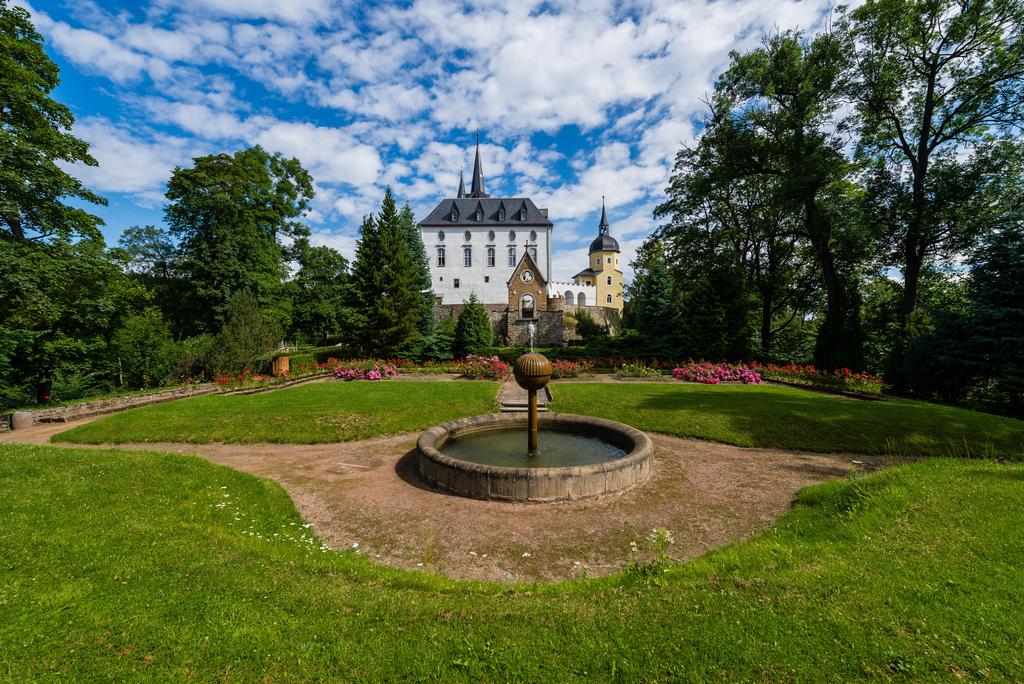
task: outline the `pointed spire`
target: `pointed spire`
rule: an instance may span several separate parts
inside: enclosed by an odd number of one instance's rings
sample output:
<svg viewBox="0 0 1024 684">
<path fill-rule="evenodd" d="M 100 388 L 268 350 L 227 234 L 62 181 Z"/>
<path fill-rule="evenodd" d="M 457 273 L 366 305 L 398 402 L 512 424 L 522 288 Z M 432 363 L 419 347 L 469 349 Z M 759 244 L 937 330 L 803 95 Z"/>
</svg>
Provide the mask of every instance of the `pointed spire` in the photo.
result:
<svg viewBox="0 0 1024 684">
<path fill-rule="evenodd" d="M 458 189 L 457 194 L 457 198 L 466 198 L 466 193 L 463 176 L 463 172 L 460 168 L 460 177 Z"/>
<path fill-rule="evenodd" d="M 477 198 L 486 198 L 490 196 L 485 192 L 480 155 L 480 148 L 479 133 L 477 133 L 476 150 L 471 186 L 470 197 Z"/>
<path fill-rule="evenodd" d="M 609 231 L 609 226 L 606 215 L 605 202 L 605 198 L 606 197 L 602 196 L 602 209 L 600 221 L 599 226 L 599 234 L 603 235 L 607 235 Z"/>
</svg>

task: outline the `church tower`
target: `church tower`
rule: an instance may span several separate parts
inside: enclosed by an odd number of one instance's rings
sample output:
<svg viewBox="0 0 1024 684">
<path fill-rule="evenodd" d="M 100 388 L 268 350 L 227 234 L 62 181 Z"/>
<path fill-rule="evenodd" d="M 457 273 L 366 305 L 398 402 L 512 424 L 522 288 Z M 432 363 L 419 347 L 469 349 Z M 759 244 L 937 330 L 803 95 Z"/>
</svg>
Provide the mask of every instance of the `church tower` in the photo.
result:
<svg viewBox="0 0 1024 684">
<path fill-rule="evenodd" d="M 621 313 L 624 305 L 623 290 L 623 275 L 619 267 L 620 251 L 618 241 L 609 234 L 609 225 L 607 219 L 604 198 L 602 198 L 602 208 L 598 235 L 592 242 L 589 249 L 589 267 L 574 276 L 574 282 L 578 285 L 592 285 L 597 288 L 596 306 L 612 308 Z"/>
</svg>

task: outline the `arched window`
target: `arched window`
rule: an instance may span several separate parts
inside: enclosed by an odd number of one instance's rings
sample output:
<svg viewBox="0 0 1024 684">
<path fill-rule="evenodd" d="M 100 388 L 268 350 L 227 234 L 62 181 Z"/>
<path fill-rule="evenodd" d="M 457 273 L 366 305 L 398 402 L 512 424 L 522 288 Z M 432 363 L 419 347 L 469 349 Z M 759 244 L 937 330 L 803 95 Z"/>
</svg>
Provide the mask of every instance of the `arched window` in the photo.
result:
<svg viewBox="0 0 1024 684">
<path fill-rule="evenodd" d="M 468 230 L 464 232 L 464 240 L 468 242 L 469 241 L 470 241 L 472 236 L 470 230 L 469 232 Z"/>
<path fill-rule="evenodd" d="M 564 294 L 565 304 L 572 305 L 574 301 L 574 297 L 571 290 L 567 290 Z"/>
<path fill-rule="evenodd" d="M 508 266 L 515 267 L 517 263 L 516 252 L 516 246 L 508 246 Z"/>
<path fill-rule="evenodd" d="M 496 260 L 496 249 L 492 246 L 488 246 L 486 254 L 487 266 L 490 267 L 494 267 Z"/>
<path fill-rule="evenodd" d="M 472 267 L 472 247 L 464 247 L 464 267 Z"/>
<path fill-rule="evenodd" d="M 508 235 L 508 238 L 509 242 L 514 242 L 516 238 L 516 234 L 515 231 L 510 231 Z"/>
<path fill-rule="evenodd" d="M 531 231 L 530 234 L 530 239 L 532 242 L 536 242 L 537 238 L 537 232 L 535 231 Z"/>
<path fill-rule="evenodd" d="M 529 294 L 524 294 L 521 299 L 521 310 L 520 312 L 521 318 L 534 318 L 535 301 L 533 296 Z"/>
<path fill-rule="evenodd" d="M 446 262 L 445 246 L 439 246 L 436 248 L 437 254 L 437 267 L 445 267 Z"/>
<path fill-rule="evenodd" d="M 529 245 L 528 250 L 531 256 L 534 260 L 535 262 L 537 259 L 537 250 L 536 246 L 530 246 Z"/>
<path fill-rule="evenodd" d="M 606 302 L 609 304 L 613 303 L 612 302 L 612 296 L 611 294 L 607 294 L 606 297 Z"/>
<path fill-rule="evenodd" d="M 612 285 L 612 278 L 611 276 L 607 276 L 607 280 L 606 281 L 608 286 Z"/>
<path fill-rule="evenodd" d="M 577 302 L 578 306 L 585 306 L 586 304 L 586 299 L 584 293 L 580 292 L 577 296 Z"/>
</svg>

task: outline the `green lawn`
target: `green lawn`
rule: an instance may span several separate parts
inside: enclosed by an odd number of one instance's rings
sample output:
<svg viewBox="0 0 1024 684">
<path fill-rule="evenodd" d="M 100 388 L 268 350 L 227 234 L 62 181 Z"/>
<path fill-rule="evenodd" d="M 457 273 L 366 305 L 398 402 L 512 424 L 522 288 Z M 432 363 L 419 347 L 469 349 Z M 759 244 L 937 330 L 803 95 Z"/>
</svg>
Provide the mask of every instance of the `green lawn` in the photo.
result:
<svg viewBox="0 0 1024 684">
<path fill-rule="evenodd" d="M 1024 454 L 1024 421 L 946 406 L 906 400 L 860 401 L 773 385 L 715 385 L 651 383 L 566 383 L 554 385 L 552 411 L 593 415 L 623 422 L 647 431 L 712 440 L 742 446 L 787 448 L 822 452 L 841 451 L 902 455 L 997 456 L 1021 459 Z"/>
<path fill-rule="evenodd" d="M 54 441 L 73 441 L 93 444 L 153 441 L 250 443 L 263 442 L 288 443 L 326 443 L 351 440 L 421 429 L 452 419 L 496 410 L 497 384 L 488 382 L 355 382 L 325 381 L 259 394 L 235 396 L 207 396 L 165 403 L 114 414 L 57 435 Z"/>
<path fill-rule="evenodd" d="M 957 677 L 1019 680 L 1024 677 L 1024 534 L 1024 467 L 973 460 L 928 460 L 878 473 L 865 479 L 830 482 L 804 490 L 787 516 L 763 535 L 651 576 L 632 571 L 616 577 L 543 586 L 470 583 L 380 567 L 352 552 L 322 551 L 279 486 L 188 456 L 111 450 L 1 445 L 0 452 L 0 678 L 12 681 L 130 679 L 212 681 L 330 679 L 554 681 L 701 679 L 748 680 L 953 679 Z"/>
</svg>

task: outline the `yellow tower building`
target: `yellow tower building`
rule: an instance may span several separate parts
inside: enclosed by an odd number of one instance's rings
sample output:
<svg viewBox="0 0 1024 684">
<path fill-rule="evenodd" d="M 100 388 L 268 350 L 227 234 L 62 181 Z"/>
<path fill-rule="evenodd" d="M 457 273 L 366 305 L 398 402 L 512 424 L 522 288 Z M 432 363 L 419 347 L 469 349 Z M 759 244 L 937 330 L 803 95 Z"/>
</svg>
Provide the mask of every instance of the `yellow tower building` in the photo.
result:
<svg viewBox="0 0 1024 684">
<path fill-rule="evenodd" d="M 596 306 L 611 308 L 621 313 L 624 305 L 623 292 L 623 275 L 619 268 L 620 249 L 617 241 L 610 235 L 604 202 L 602 198 L 602 209 L 598 236 L 591 244 L 589 250 L 589 266 L 572 278 L 576 285 L 593 285 L 596 289 Z"/>
</svg>

